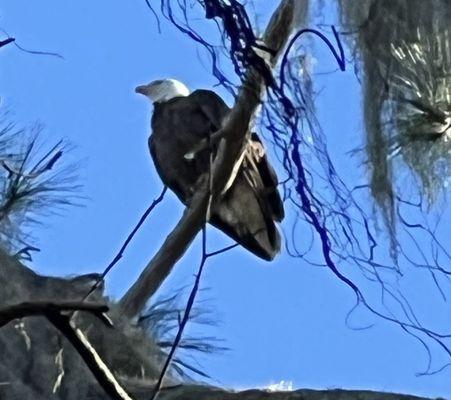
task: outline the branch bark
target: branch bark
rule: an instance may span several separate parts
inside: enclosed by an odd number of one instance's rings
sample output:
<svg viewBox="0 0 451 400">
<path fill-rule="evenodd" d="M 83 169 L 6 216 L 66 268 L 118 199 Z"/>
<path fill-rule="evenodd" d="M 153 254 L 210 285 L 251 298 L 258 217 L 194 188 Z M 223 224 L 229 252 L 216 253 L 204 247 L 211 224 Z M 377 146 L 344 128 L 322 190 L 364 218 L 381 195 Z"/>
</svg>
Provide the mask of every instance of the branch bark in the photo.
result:
<svg viewBox="0 0 451 400">
<path fill-rule="evenodd" d="M 0 309 L 0 328 L 12 321 L 12 320 L 27 317 L 40 315 L 48 317 L 48 315 L 62 312 L 83 311 L 90 312 L 101 320 L 107 325 L 112 326 L 111 320 L 104 314 L 109 310 L 108 306 L 99 304 L 80 302 L 49 302 L 38 301 L 34 302 L 26 302 L 10 306 Z"/>
<path fill-rule="evenodd" d="M 132 318 L 138 315 L 150 298 L 156 291 L 169 274 L 176 263 L 183 255 L 195 237 L 205 224 L 210 195 L 211 193 L 213 204 L 231 177 L 236 163 L 243 150 L 250 124 L 263 95 L 264 87 L 263 77 L 256 70 L 251 68 L 247 73 L 234 106 L 222 129 L 222 135 L 217 154 L 212 167 L 212 187 L 210 191 L 207 178 L 186 209 L 177 225 L 156 254 L 147 265 L 137 280 L 122 298 L 119 303 L 119 309 L 123 315 Z M 284 47 L 293 28 L 295 2 L 300 0 L 282 0 L 272 17 L 265 32 L 263 39 L 267 47 L 275 51 L 270 63 L 274 67 L 280 54 Z"/>
<path fill-rule="evenodd" d="M 71 321 L 71 316 L 62 314 L 64 312 L 83 311 L 90 312 L 98 318 L 106 325 L 112 327 L 112 323 L 106 314 L 109 306 L 82 302 L 62 302 L 58 303 L 50 302 L 27 302 L 0 309 L 0 328 L 15 319 L 19 319 L 25 317 L 41 315 L 47 318 L 69 341 L 83 359 L 86 365 L 91 371 L 100 385 L 111 398 L 115 400 L 133 400 L 117 380 L 82 331 L 78 329 Z"/>
<path fill-rule="evenodd" d="M 71 321 L 70 317 L 57 313 L 47 315 L 48 320 L 59 330 L 74 347 L 83 359 L 86 365 L 94 375 L 97 381 L 112 400 L 134 400 L 120 384 L 103 360 L 81 330 L 76 328 Z"/>
</svg>

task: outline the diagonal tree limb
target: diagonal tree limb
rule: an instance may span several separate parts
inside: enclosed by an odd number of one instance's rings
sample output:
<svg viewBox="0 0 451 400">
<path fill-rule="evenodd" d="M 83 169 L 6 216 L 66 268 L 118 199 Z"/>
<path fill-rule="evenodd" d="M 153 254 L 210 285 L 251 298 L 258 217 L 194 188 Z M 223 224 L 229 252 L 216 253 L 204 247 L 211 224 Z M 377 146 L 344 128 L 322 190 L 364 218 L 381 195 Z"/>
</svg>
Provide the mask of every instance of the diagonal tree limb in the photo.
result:
<svg viewBox="0 0 451 400">
<path fill-rule="evenodd" d="M 48 320 L 61 332 L 74 347 L 80 355 L 88 368 L 91 370 L 97 381 L 112 400 L 133 400 L 116 379 L 113 374 L 109 369 L 100 356 L 80 329 L 77 329 L 71 321 L 70 316 L 64 315 L 57 313 L 54 313 L 47 315 Z"/>
<path fill-rule="evenodd" d="M 133 400 L 122 387 L 108 368 L 82 331 L 78 329 L 71 321 L 70 315 L 63 314 L 63 312 L 82 311 L 90 312 L 98 318 L 107 326 L 112 327 L 112 323 L 106 314 L 108 310 L 108 306 L 104 305 L 80 302 L 61 302 L 57 303 L 49 302 L 27 302 L 0 309 L 0 328 L 13 320 L 25 317 L 41 315 L 47 318 L 67 339 L 71 343 L 82 358 L 95 377 L 97 381 L 111 398 L 115 400 Z"/>
<path fill-rule="evenodd" d="M 171 271 L 176 262 L 181 258 L 195 237 L 205 224 L 205 217 L 209 201 L 209 183 L 205 180 L 195 195 L 179 222 L 157 253 L 148 264 L 137 280 L 122 298 L 119 303 L 119 309 L 122 314 L 130 318 L 137 316 Z M 263 96 L 264 86 L 264 77 L 251 67 L 247 72 L 235 104 L 222 128 L 223 134 L 213 166 L 213 203 L 229 180 L 246 141 L 250 123 Z M 293 28 L 295 2 L 300 0 L 282 0 L 272 17 L 266 30 L 263 40 L 266 46 L 274 51 L 269 64 L 274 67 L 280 54 L 284 47 Z"/>
</svg>

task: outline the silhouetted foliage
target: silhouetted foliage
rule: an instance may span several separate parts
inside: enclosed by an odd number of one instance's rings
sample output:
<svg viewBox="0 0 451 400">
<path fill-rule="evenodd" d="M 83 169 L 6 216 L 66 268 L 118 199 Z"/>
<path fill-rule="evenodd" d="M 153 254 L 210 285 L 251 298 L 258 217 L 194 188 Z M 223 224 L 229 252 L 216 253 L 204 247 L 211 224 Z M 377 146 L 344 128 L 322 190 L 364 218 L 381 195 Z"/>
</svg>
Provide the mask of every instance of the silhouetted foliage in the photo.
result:
<svg viewBox="0 0 451 400">
<path fill-rule="evenodd" d="M 76 194 L 80 187 L 76 182 L 75 171 L 75 166 L 63 162 L 67 151 L 71 148 L 61 140 L 52 146 L 46 145 L 43 133 L 43 127 L 39 124 L 35 124 L 28 128 L 19 128 L 13 121 L 9 112 L 3 111 L 0 116 L 0 243 L 3 248 L 22 257 L 30 258 L 30 252 L 39 250 L 35 247 L 35 239 L 32 234 L 32 225 L 41 223 L 49 214 L 60 213 L 66 206 L 75 204 L 81 198 Z"/>
</svg>

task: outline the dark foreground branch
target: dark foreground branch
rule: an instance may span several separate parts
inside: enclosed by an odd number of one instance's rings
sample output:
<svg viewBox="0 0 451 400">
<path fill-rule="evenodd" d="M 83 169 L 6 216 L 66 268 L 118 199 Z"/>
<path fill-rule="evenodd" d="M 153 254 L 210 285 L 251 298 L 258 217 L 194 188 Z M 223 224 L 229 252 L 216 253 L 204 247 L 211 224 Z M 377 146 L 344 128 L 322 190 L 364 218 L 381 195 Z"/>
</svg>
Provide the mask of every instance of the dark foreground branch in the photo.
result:
<svg viewBox="0 0 451 400">
<path fill-rule="evenodd" d="M 131 318 L 137 316 L 171 271 L 176 262 L 181 258 L 195 237 L 205 224 L 205 219 L 209 202 L 210 187 L 206 180 L 193 198 L 190 205 L 185 211 L 181 219 L 155 256 L 148 264 L 137 280 L 120 301 L 119 305 L 122 313 Z M 213 204 L 231 177 L 245 143 L 250 123 L 263 95 L 264 83 L 264 77 L 251 67 L 247 72 L 235 104 L 225 124 L 222 128 L 223 134 L 213 166 L 212 171 L 213 180 L 212 187 Z M 274 66 L 277 61 L 277 57 L 285 45 L 292 30 L 295 0 L 283 0 L 273 15 L 264 35 L 265 46 L 273 50 L 270 65 Z"/>
<path fill-rule="evenodd" d="M 55 337 L 52 327 L 45 323 L 30 319 L 28 327 L 31 341 L 36 344 L 33 351 L 28 350 L 21 340 L 16 339 L 12 326 L 0 330 L 0 377 L 0 396 L 1 400 L 32 399 L 60 399 L 67 398 L 67 394 L 76 394 L 78 399 L 105 399 L 109 396 L 104 394 L 98 388 L 96 383 L 89 379 L 85 364 L 67 348 L 66 357 L 64 362 L 65 376 L 59 393 L 52 394 L 55 378 L 55 360 L 53 356 L 55 348 Z M 65 279 L 39 276 L 24 266 L 13 257 L 8 256 L 0 249 L 0 282 L 3 290 L 0 290 L 0 317 L 3 325 L 6 320 L 12 321 L 13 312 L 20 311 L 21 315 L 38 315 L 37 308 L 46 309 L 49 304 L 60 306 L 61 310 L 73 311 L 77 303 L 63 301 L 63 297 L 76 297 L 86 289 L 86 283 L 81 284 L 83 276 L 72 279 Z M 134 398 L 149 400 L 160 367 L 159 358 L 155 358 L 154 341 L 145 337 L 125 334 L 135 330 L 136 326 L 125 321 L 125 324 L 119 323 L 115 329 L 100 335 L 94 334 L 92 340 L 99 352 L 107 352 L 110 369 L 121 375 L 121 381 Z M 428 400 L 414 396 L 367 391 L 327 390 L 313 390 L 301 389 L 290 392 L 270 392 L 254 389 L 237 392 L 232 392 L 213 387 L 184 384 L 177 386 L 172 386 L 176 382 L 169 378 L 167 384 L 171 386 L 162 388 L 157 400 L 184 400 L 188 399 L 205 400 L 342 400 Z M 23 304 L 6 307 L 7 302 L 19 303 L 23 297 L 30 298 L 42 297 L 59 299 L 53 303 L 32 303 L 31 309 Z M 96 310 L 96 305 L 88 303 L 79 306 Z M 143 379 L 139 379 L 143 367 L 149 372 Z M 105 306 L 99 306 L 98 310 L 101 314 L 106 310 Z M 40 367 L 29 371 L 30 363 Z M 218 253 L 214 251 L 207 255 L 213 256 Z"/>
<path fill-rule="evenodd" d="M 375 392 L 368 390 L 347 390 L 341 389 L 321 390 L 301 389 L 292 391 L 278 392 L 269 392 L 265 390 L 251 389 L 238 392 L 229 392 L 221 389 L 205 386 L 185 385 L 181 385 L 177 387 L 162 389 L 159 399 L 164 400 L 195 399 L 198 400 L 294 400 L 392 400 L 428 400 L 425 398 L 404 394 Z"/>
<path fill-rule="evenodd" d="M 403 400 L 427 400 L 426 398 L 410 395 L 380 392 L 365 390 L 346 390 L 340 389 L 322 390 L 300 389 L 292 391 L 274 392 L 265 390 L 253 389 L 237 392 L 231 392 L 212 387 L 191 385 L 181 385 L 171 388 L 162 389 L 159 398 L 161 400 L 176 400 L 185 399 L 208 400 L 301 400 Z"/>
<path fill-rule="evenodd" d="M 82 311 L 90 312 L 101 320 L 107 325 L 112 326 L 110 319 L 105 314 L 108 310 L 108 306 L 90 303 L 76 302 L 61 302 L 57 303 L 51 302 L 40 302 L 26 302 L 10 306 L 0 309 L 0 328 L 12 321 L 12 320 L 27 317 L 40 315 L 47 317 L 54 314 L 60 314 L 61 312 Z"/>
<path fill-rule="evenodd" d="M 74 347 L 83 359 L 85 363 L 91 371 L 100 385 L 113 400 L 133 400 L 119 383 L 82 331 L 76 328 L 71 321 L 70 316 L 55 313 L 47 316 L 49 320 L 69 341 Z"/>
<path fill-rule="evenodd" d="M 0 309 L 0 328 L 13 320 L 25 317 L 41 315 L 45 317 L 66 337 L 83 359 L 85 363 L 91 371 L 100 385 L 111 398 L 115 400 L 132 400 L 113 375 L 89 341 L 81 330 L 77 329 L 71 321 L 70 316 L 62 313 L 64 312 L 83 311 L 91 313 L 101 320 L 106 325 L 112 327 L 112 322 L 105 313 L 109 310 L 106 305 L 93 304 L 80 302 L 64 302 L 60 303 L 44 302 L 27 302 Z"/>
<path fill-rule="evenodd" d="M 10 37 L 11 38 L 4 39 L 6 40 L 1 40 L 0 43 L 0 48 L 9 44 L 10 43 L 15 41 L 15 39 Z"/>
</svg>

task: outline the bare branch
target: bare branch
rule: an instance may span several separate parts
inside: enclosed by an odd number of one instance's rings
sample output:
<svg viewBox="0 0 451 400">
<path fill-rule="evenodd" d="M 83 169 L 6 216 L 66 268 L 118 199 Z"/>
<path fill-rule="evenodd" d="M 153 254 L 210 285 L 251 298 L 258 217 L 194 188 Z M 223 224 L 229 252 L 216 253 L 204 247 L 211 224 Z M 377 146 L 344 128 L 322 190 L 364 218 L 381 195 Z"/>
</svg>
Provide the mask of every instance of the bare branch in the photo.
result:
<svg viewBox="0 0 451 400">
<path fill-rule="evenodd" d="M 160 392 L 165 376 L 174 357 L 176 351 L 180 345 L 184 331 L 188 322 L 190 319 L 191 312 L 193 308 L 199 288 L 203 270 L 208 258 L 227 252 L 236 246 L 236 244 L 232 245 L 211 253 L 207 253 L 206 229 L 204 227 L 202 231 L 202 255 L 201 260 L 195 280 L 186 305 L 183 317 L 180 322 L 176 336 L 172 344 L 166 360 L 152 394 L 151 400 L 155 400 Z"/>
<path fill-rule="evenodd" d="M 114 258 L 99 277 L 89 291 L 83 298 L 82 301 L 85 301 L 99 286 L 103 281 L 109 272 L 119 261 L 122 257 L 125 250 L 139 229 L 156 206 L 162 201 L 167 190 L 167 186 L 164 186 L 160 194 L 151 204 L 146 210 L 141 217 L 136 225 L 123 244 L 119 251 Z"/>
<path fill-rule="evenodd" d="M 26 302 L 10 306 L 0 309 L 0 327 L 2 327 L 15 319 L 19 319 L 25 317 L 40 315 L 45 316 L 56 313 L 76 310 L 89 312 L 101 319 L 108 327 L 113 325 L 105 313 L 108 311 L 108 306 L 99 304 L 76 302 L 61 302 L 57 303 L 51 302 L 36 302 Z"/>
<path fill-rule="evenodd" d="M 189 296 L 183 317 L 180 322 L 178 331 L 173 344 L 172 345 L 164 365 L 154 389 L 150 400 L 155 400 L 161 388 L 167 371 L 169 367 L 176 350 L 182 338 L 183 333 L 189 319 L 190 313 L 194 304 L 195 298 L 200 284 L 200 280 L 202 275 L 203 269 L 207 259 L 206 246 L 206 230 L 204 226 L 202 233 L 202 257 L 194 285 Z"/>
<path fill-rule="evenodd" d="M 0 48 L 10 43 L 15 41 L 15 39 L 10 37 L 11 38 L 8 38 L 4 40 L 0 41 Z"/>
<path fill-rule="evenodd" d="M 63 302 L 59 303 L 45 302 L 28 302 L 7 307 L 0 310 L 0 327 L 4 326 L 12 320 L 30 316 L 43 315 L 66 337 L 83 359 L 88 368 L 91 370 L 97 381 L 111 398 L 115 400 L 133 400 L 122 387 L 108 368 L 81 330 L 77 329 L 71 321 L 71 317 L 61 313 L 69 311 L 86 311 L 91 313 L 101 320 L 106 325 L 112 327 L 112 322 L 106 314 L 109 306 L 96 304 L 79 302 Z"/>
<path fill-rule="evenodd" d="M 209 201 L 208 183 L 205 179 L 200 189 L 193 198 L 190 205 L 185 211 L 181 219 L 155 256 L 148 264 L 135 283 L 127 292 L 120 301 L 119 305 L 123 314 L 129 317 L 134 317 L 142 310 L 148 300 L 156 291 L 164 280 L 168 276 L 176 262 L 180 259 L 197 234 L 205 224 L 205 217 Z M 264 77 L 251 67 L 247 72 L 235 104 L 223 128 L 224 137 L 220 142 L 217 155 L 213 165 L 213 203 L 228 181 L 245 143 L 250 123 L 258 105 L 260 104 L 264 87 Z M 271 65 L 274 66 L 277 61 L 277 57 L 284 47 L 292 30 L 293 18 L 294 0 L 283 0 L 272 17 L 264 35 L 264 42 L 267 47 L 272 50 Z"/>
<path fill-rule="evenodd" d="M 69 316 L 62 315 L 57 313 L 54 313 L 47 316 L 49 320 L 71 343 L 83 359 L 85 363 L 94 375 L 97 381 L 111 398 L 115 400 L 134 400 L 127 393 L 117 380 L 81 330 L 76 328 L 71 321 Z"/>
</svg>

